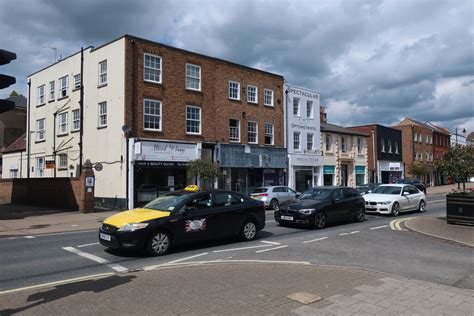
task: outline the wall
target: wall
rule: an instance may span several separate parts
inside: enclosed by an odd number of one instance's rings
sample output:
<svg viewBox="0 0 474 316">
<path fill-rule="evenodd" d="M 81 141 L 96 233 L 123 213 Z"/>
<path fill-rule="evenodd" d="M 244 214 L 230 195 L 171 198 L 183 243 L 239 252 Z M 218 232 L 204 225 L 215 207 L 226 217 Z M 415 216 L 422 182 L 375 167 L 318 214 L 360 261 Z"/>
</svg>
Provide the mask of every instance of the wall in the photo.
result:
<svg viewBox="0 0 474 316">
<path fill-rule="evenodd" d="M 27 174 L 27 156 L 25 151 L 21 152 L 14 152 L 4 153 L 2 156 L 3 161 L 2 166 L 3 171 L 2 172 L 2 178 L 7 179 L 11 178 L 10 170 L 14 169 L 18 169 L 18 178 L 25 178 Z"/>
<path fill-rule="evenodd" d="M 2 148 L 8 146 L 25 132 L 26 128 L 26 110 L 24 109 L 15 108 L 14 110 L 8 111 L 0 114 L 0 153 Z"/>
</svg>

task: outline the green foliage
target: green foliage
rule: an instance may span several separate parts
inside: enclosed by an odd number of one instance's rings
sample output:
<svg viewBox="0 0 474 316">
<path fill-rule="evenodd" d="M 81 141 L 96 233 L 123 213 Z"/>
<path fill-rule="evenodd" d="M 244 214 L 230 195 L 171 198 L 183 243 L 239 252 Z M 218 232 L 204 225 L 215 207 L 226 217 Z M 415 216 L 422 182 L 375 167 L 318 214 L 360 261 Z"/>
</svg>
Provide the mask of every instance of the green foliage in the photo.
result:
<svg viewBox="0 0 474 316">
<path fill-rule="evenodd" d="M 410 166 L 410 174 L 421 177 L 428 175 L 430 170 L 429 171 L 429 167 L 425 164 L 421 162 L 417 161 L 414 161 Z"/>
<path fill-rule="evenodd" d="M 193 177 L 198 176 L 203 180 L 212 181 L 217 178 L 221 177 L 221 172 L 219 166 L 215 163 L 208 159 L 197 159 L 189 162 L 188 165 L 188 174 Z"/>
<path fill-rule="evenodd" d="M 466 179 L 474 174 L 474 146 L 466 146 L 456 145 L 449 150 L 441 159 L 437 161 L 436 168 L 441 171 L 448 175 L 453 176 L 458 182 L 462 182 L 464 184 Z M 465 190 L 465 184 L 464 187 Z"/>
<path fill-rule="evenodd" d="M 18 96 L 20 95 L 14 90 L 10 93 L 9 97 L 13 97 Z"/>
</svg>

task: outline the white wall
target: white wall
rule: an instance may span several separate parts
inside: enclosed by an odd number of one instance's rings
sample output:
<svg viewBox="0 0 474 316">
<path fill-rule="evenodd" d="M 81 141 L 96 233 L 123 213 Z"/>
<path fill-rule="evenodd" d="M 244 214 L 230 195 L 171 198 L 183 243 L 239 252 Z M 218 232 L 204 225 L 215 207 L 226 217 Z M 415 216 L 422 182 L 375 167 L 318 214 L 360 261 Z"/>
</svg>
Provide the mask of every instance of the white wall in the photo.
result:
<svg viewBox="0 0 474 316">
<path fill-rule="evenodd" d="M 25 151 L 21 152 L 17 152 L 5 153 L 2 156 L 2 179 L 8 179 L 12 178 L 10 170 L 18 170 L 18 178 L 22 177 L 25 178 L 27 174 L 27 165 L 26 152 Z"/>
</svg>

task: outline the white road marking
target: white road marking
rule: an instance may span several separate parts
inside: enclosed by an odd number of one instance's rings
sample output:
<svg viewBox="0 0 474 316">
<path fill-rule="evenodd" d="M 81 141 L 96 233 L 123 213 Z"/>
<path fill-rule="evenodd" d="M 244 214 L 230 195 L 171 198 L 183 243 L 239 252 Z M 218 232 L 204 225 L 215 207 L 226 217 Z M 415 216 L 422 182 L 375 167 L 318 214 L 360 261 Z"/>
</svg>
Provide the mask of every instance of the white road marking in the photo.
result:
<svg viewBox="0 0 474 316">
<path fill-rule="evenodd" d="M 354 231 L 349 234 L 355 234 L 361 232 L 359 231 Z"/>
<path fill-rule="evenodd" d="M 79 245 L 76 247 L 80 248 L 89 246 L 101 244 L 98 242 L 94 242 L 96 243 L 91 243 L 87 244 Z"/>
<path fill-rule="evenodd" d="M 267 220 L 269 221 L 265 221 L 265 223 L 275 222 L 275 220 Z"/>
<path fill-rule="evenodd" d="M 262 250 L 259 250 L 254 253 L 261 253 L 263 252 L 275 250 L 288 247 L 288 245 L 284 245 L 282 246 L 271 248 L 266 249 Z"/>
<path fill-rule="evenodd" d="M 81 230 L 81 231 L 63 232 L 56 233 L 52 233 L 36 235 L 34 236 L 37 237 L 51 236 L 62 235 L 76 234 L 85 233 L 96 232 L 99 230 Z"/>
<path fill-rule="evenodd" d="M 268 247 L 271 245 L 260 245 L 256 246 L 252 246 L 246 247 L 235 248 L 219 250 L 213 251 L 215 253 L 225 252 L 232 251 L 240 250 L 251 249 L 266 247 Z"/>
<path fill-rule="evenodd" d="M 109 267 L 118 272 L 124 272 L 128 271 L 128 269 L 124 267 L 117 264 L 111 262 L 103 258 L 84 252 L 73 247 L 63 247 L 64 250 L 71 252 L 83 257 L 101 264 L 107 265 Z"/>
<path fill-rule="evenodd" d="M 34 236 L 24 236 L 24 238 L 28 239 L 32 239 L 36 237 Z"/>
<path fill-rule="evenodd" d="M 73 227 L 78 227 L 80 225 L 74 224 L 70 225 Z"/>
<path fill-rule="evenodd" d="M 166 263 L 157 265 L 149 266 L 143 268 L 144 271 L 148 271 L 163 268 L 167 268 L 175 266 L 176 267 L 184 267 L 188 266 L 208 264 L 223 263 L 262 263 L 285 264 L 294 264 L 305 265 L 309 265 L 312 263 L 305 261 L 284 261 L 262 260 L 234 260 L 218 259 L 220 260 L 205 261 L 191 262 L 187 262 L 174 264 L 170 264 Z"/>
<path fill-rule="evenodd" d="M 338 234 L 341 236 L 349 235 L 349 233 L 340 233 L 342 234 Z"/>
<path fill-rule="evenodd" d="M 106 273 L 91 275 L 87 276 L 64 280 L 47 283 L 39 284 L 31 286 L 13 289 L 0 292 L 0 295 L 14 293 L 22 291 L 35 289 L 39 288 L 52 286 L 66 284 L 81 281 L 93 279 L 98 279 L 108 277 L 114 275 L 113 271 L 108 273 Z"/>
<path fill-rule="evenodd" d="M 303 241 L 303 243 L 308 243 L 324 240 L 328 238 L 329 237 L 320 237 L 322 238 L 312 239 L 314 240 Z"/>
<path fill-rule="evenodd" d="M 204 253 L 203 253 L 192 256 L 184 258 L 183 258 L 176 260 L 168 262 L 169 263 L 171 264 L 176 263 L 187 260 L 198 257 L 209 254 L 206 252 Z"/>
<path fill-rule="evenodd" d="M 369 228 L 370 230 L 374 230 L 388 227 L 388 225 L 383 225 L 381 226 L 380 226 Z"/>
<path fill-rule="evenodd" d="M 262 240 L 264 241 L 260 241 L 260 242 L 269 244 L 274 245 L 281 245 L 281 243 L 268 241 Z"/>
</svg>

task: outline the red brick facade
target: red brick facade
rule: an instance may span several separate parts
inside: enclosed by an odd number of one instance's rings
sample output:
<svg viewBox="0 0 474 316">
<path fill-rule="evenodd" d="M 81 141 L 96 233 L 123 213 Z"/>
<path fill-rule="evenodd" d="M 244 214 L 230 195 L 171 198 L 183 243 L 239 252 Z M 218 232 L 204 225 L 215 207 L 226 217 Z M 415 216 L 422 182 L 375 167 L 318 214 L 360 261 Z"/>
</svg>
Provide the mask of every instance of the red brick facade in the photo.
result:
<svg viewBox="0 0 474 316">
<path fill-rule="evenodd" d="M 274 125 L 274 145 L 282 148 L 284 144 L 283 77 L 232 63 L 137 38 L 126 36 L 126 57 L 125 96 L 126 111 L 125 118 L 127 125 L 133 128 L 133 137 L 198 142 L 229 142 L 229 118 L 240 120 L 241 143 L 247 143 L 247 121 L 258 121 L 258 144 L 264 145 L 264 123 L 270 123 Z M 162 102 L 162 131 L 145 131 L 143 127 L 143 106 L 144 98 L 154 99 Z M 161 57 L 162 71 L 162 83 L 151 83 L 144 80 L 144 52 Z M 186 104 L 201 107 L 201 135 L 186 135 Z M 186 63 L 201 66 L 201 91 L 189 90 L 185 88 Z M 240 101 L 230 100 L 228 96 L 228 86 L 229 80 L 240 82 Z M 258 104 L 251 104 L 247 102 L 247 84 L 258 86 Z M 274 94 L 274 107 L 264 106 L 264 89 L 272 89 Z M 136 67 L 133 75 L 133 63 Z"/>
</svg>

